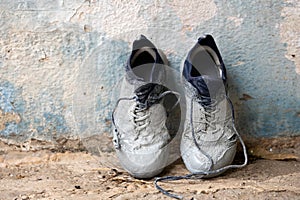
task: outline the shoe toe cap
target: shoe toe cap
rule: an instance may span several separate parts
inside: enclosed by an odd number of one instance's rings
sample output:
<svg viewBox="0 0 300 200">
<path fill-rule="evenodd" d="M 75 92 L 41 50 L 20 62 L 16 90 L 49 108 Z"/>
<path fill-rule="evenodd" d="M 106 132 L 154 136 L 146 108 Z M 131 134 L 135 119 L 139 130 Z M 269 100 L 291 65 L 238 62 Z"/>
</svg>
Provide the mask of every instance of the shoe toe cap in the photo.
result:
<svg viewBox="0 0 300 200">
<path fill-rule="evenodd" d="M 200 153 L 199 149 L 195 146 L 191 147 L 188 147 L 190 148 L 185 150 L 187 151 L 181 150 L 181 152 L 182 158 L 184 162 L 187 169 L 192 173 L 206 172 L 209 171 L 212 165 L 212 161 L 206 156 L 201 152 Z"/>
<path fill-rule="evenodd" d="M 236 151 L 236 144 L 235 144 L 225 149 L 215 147 L 199 151 L 200 150 L 194 145 L 189 146 L 189 148 L 181 148 L 181 152 L 183 160 L 187 169 L 192 173 L 197 173 L 206 172 L 219 169 L 223 167 L 231 164 L 234 158 Z M 224 172 L 224 171 L 219 172 L 221 173 L 217 173 L 209 175 L 205 175 L 204 177 L 213 177 L 218 175 Z"/>
<path fill-rule="evenodd" d="M 124 169 L 130 173 L 130 174 L 136 178 L 151 178 L 157 175 L 166 167 L 168 158 L 168 149 L 164 148 L 154 152 L 140 153 L 142 152 L 133 152 L 135 153 L 122 151 L 117 152 L 119 160 Z"/>
</svg>

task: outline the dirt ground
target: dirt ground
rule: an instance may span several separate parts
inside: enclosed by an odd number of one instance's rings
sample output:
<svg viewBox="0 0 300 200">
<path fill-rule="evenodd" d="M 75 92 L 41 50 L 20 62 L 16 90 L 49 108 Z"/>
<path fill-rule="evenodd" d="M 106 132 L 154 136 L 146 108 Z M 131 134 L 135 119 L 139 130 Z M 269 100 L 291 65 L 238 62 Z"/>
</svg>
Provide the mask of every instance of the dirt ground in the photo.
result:
<svg viewBox="0 0 300 200">
<path fill-rule="evenodd" d="M 153 184 L 153 180 L 140 180 L 132 178 L 128 173 L 110 163 L 115 159 L 113 151 L 103 151 L 100 156 L 93 155 L 79 148 L 75 149 L 65 148 L 53 148 L 43 144 L 37 148 L 27 148 L 23 146 L 10 145 L 0 142 L 0 200 L 47 199 L 51 200 L 68 199 L 123 199 L 172 199 L 157 191 Z M 247 146 L 250 157 L 249 163 L 244 169 L 231 170 L 216 178 L 201 180 L 184 180 L 160 183 L 164 188 L 181 195 L 186 199 L 296 199 L 300 199 L 300 169 L 299 154 L 300 150 L 299 137 L 277 140 L 262 140 L 258 142 L 249 142 Z M 169 175 L 182 175 L 188 173 L 180 159 L 164 171 L 160 176 Z M 242 162 L 242 152 L 239 151 L 234 162 Z"/>
</svg>

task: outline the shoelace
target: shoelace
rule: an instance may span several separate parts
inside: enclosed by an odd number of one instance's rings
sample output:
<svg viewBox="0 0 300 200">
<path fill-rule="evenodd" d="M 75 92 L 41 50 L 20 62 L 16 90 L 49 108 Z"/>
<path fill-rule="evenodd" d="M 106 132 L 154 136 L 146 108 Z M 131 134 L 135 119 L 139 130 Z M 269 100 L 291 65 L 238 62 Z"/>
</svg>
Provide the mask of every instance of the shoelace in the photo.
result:
<svg viewBox="0 0 300 200">
<path fill-rule="evenodd" d="M 202 96 L 201 97 L 197 96 L 192 98 L 191 103 L 191 108 L 190 119 L 192 135 L 193 141 L 200 152 L 207 157 L 207 158 L 210 162 L 210 166 L 213 167 L 213 161 L 211 157 L 204 151 L 202 150 L 197 141 L 197 140 L 194 127 L 193 112 L 193 102 L 195 102 L 199 103 L 203 106 L 204 110 L 201 112 L 204 112 L 205 117 L 204 117 L 203 121 L 198 121 L 195 123 L 200 123 L 205 124 L 205 130 L 199 130 L 199 132 L 201 132 L 205 134 L 209 134 L 207 133 L 210 132 L 210 134 L 215 134 L 220 129 L 217 129 L 216 123 L 220 123 L 225 122 L 229 119 L 227 117 L 223 120 L 216 120 L 216 116 L 215 116 L 220 110 L 216 108 L 217 102 L 217 100 L 208 97 Z M 229 97 L 228 99 L 226 95 L 226 99 L 229 100 Z"/>
<path fill-rule="evenodd" d="M 121 101 L 126 100 L 130 101 L 134 99 L 137 103 L 136 110 L 135 108 L 135 113 L 133 112 L 131 113 L 135 119 L 135 123 L 137 127 L 137 130 L 141 130 L 148 126 L 149 122 L 145 122 L 145 121 L 149 116 L 150 115 L 145 113 L 147 112 L 145 112 L 150 106 L 159 101 L 165 96 L 169 94 L 173 94 L 177 96 L 177 101 L 173 106 L 167 113 L 172 111 L 178 104 L 180 101 L 180 94 L 174 91 L 166 91 L 156 96 L 154 96 L 148 99 L 149 101 L 150 102 L 146 101 L 142 104 L 139 100 L 140 98 L 139 94 L 132 97 L 127 97 L 119 98 L 117 101 L 112 113 L 112 122 L 114 126 L 115 127 L 116 127 L 114 115 L 116 110 L 116 109 Z M 114 145 L 116 149 L 120 149 L 119 138 L 117 128 L 115 128 L 114 132 L 114 137 L 113 139 Z M 137 134 L 136 139 L 140 136 L 138 135 Z"/>
<path fill-rule="evenodd" d="M 246 147 L 242 138 L 237 131 L 234 124 L 235 121 L 234 116 L 233 105 L 230 99 L 229 99 L 226 94 L 226 98 L 229 103 L 232 113 L 232 126 L 241 144 L 243 149 L 244 159 L 244 163 L 240 165 L 228 165 L 224 167 L 220 168 L 216 170 L 205 171 L 201 172 L 193 173 L 181 176 L 175 176 L 157 177 L 154 182 L 155 187 L 161 192 L 166 195 L 172 198 L 179 199 L 183 199 L 183 197 L 179 195 L 172 193 L 169 192 L 158 185 L 158 182 L 165 181 L 173 181 L 185 179 L 200 178 L 207 175 L 214 175 L 225 171 L 226 170 L 236 168 L 241 168 L 247 165 L 248 159 Z M 194 131 L 192 126 L 192 134 L 193 140 L 195 143 L 198 149 L 203 153 L 204 153 L 199 146 L 199 145 L 196 140 Z M 191 103 L 192 105 L 192 100 Z M 192 112 L 191 115 L 192 117 Z"/>
<path fill-rule="evenodd" d="M 149 121 L 147 121 L 150 115 L 147 111 L 146 113 L 147 108 L 145 107 L 140 106 L 140 104 L 136 104 L 134 110 L 130 111 L 130 113 L 132 116 L 134 120 L 133 121 L 137 130 L 139 131 L 144 129 L 149 125 Z M 138 135 L 137 136 L 138 138 Z"/>
<path fill-rule="evenodd" d="M 215 99 L 212 99 L 208 97 L 202 96 L 201 97 L 197 96 L 198 97 L 193 97 L 191 101 L 191 109 L 190 120 L 192 128 L 192 131 L 194 131 L 194 128 L 193 123 L 196 122 L 196 123 L 205 124 L 205 130 L 200 130 L 200 131 L 205 133 L 209 130 L 213 133 L 215 133 L 217 131 L 218 131 L 216 126 L 215 124 L 217 123 L 215 115 L 220 111 L 216 108 L 217 102 Z M 201 121 L 196 121 L 192 120 L 193 112 L 193 102 L 196 102 L 202 105 L 204 109 L 202 112 L 204 113 L 205 118 Z"/>
<path fill-rule="evenodd" d="M 193 102 L 195 101 L 203 105 L 204 111 L 203 111 L 205 116 L 204 121 L 200 121 L 197 123 L 204 123 L 207 129 L 210 127 L 214 128 L 213 129 L 212 133 L 213 132 L 217 131 L 215 124 L 215 118 L 216 111 L 215 104 L 216 106 L 216 101 L 207 97 L 193 97 L 191 100 L 191 104 L 190 106 L 191 110 L 190 117 L 191 128 L 193 141 L 200 152 L 209 160 L 211 168 L 213 165 L 213 161 L 211 157 L 204 151 L 202 150 L 197 141 L 194 127 L 193 118 Z M 200 132 L 202 132 L 206 133 L 206 130 L 200 130 Z M 210 121 L 207 118 L 213 119 L 214 121 Z"/>
</svg>

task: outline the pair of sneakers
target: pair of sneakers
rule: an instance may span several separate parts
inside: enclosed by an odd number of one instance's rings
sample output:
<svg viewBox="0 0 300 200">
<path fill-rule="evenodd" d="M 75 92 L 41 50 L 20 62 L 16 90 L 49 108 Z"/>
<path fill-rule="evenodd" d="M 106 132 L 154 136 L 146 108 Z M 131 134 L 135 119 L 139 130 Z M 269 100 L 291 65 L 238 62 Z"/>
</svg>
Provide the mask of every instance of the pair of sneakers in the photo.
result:
<svg viewBox="0 0 300 200">
<path fill-rule="evenodd" d="M 245 146 L 234 125 L 234 113 L 232 104 L 227 95 L 226 80 L 226 70 L 220 53 L 212 36 L 208 35 L 199 38 L 197 42 L 188 53 L 182 65 L 182 73 L 180 85 L 184 90 L 184 94 L 169 88 L 166 84 L 166 80 L 173 77 L 166 77 L 166 67 L 168 63 L 166 56 L 150 41 L 143 35 L 138 39 L 134 41 L 132 51 L 125 68 L 126 74 L 120 87 L 120 97 L 112 113 L 113 131 L 113 141 L 118 158 L 123 168 L 136 178 L 150 178 L 159 174 L 170 162 L 170 154 L 174 148 L 180 149 L 180 153 L 186 167 L 192 174 L 181 177 L 166 177 L 157 179 L 155 181 L 188 178 L 194 175 L 205 177 L 212 177 L 220 174 L 229 168 L 242 167 L 247 163 L 247 158 Z M 231 165 L 236 153 L 237 139 L 241 141 L 245 156 L 245 163 L 241 165 Z M 181 109 L 180 116 L 172 116 L 175 112 L 171 111 L 177 108 Z M 180 144 L 171 141 L 176 139 L 176 132 Z M 158 189 L 165 193 L 165 191 L 157 185 Z M 180 120 L 168 120 L 173 117 Z M 183 121 L 182 128 L 178 125 Z M 169 127 L 175 127 L 176 131 Z"/>
</svg>

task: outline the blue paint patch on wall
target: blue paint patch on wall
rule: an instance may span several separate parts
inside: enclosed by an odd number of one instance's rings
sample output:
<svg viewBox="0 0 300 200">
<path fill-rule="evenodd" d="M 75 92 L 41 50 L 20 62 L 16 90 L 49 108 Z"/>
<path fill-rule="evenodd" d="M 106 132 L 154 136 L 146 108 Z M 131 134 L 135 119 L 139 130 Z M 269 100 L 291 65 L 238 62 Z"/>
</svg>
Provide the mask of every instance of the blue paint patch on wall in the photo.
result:
<svg viewBox="0 0 300 200">
<path fill-rule="evenodd" d="M 112 97 L 118 92 L 114 92 L 116 87 L 118 86 L 118 82 L 125 72 L 125 64 L 130 53 L 129 48 L 129 43 L 116 39 L 107 38 L 98 45 L 84 61 L 80 67 L 78 73 L 73 100 L 73 112 L 78 134 L 80 138 L 101 134 L 105 132 L 110 132 L 111 123 L 110 122 L 112 106 L 114 106 L 118 96 Z"/>
<path fill-rule="evenodd" d="M 65 118 L 61 115 L 50 113 L 44 113 L 43 118 L 44 116 L 45 122 L 45 123 L 44 127 L 39 126 L 38 128 L 45 133 L 49 134 L 47 135 L 60 134 L 64 134 L 69 132 L 69 128 L 66 125 L 66 123 Z"/>
<path fill-rule="evenodd" d="M 249 1 L 231 0 L 227 1 L 215 0 L 218 10 L 217 15 L 210 20 L 202 23 L 194 30 L 188 33 L 191 36 L 199 36 L 200 33 L 212 33 L 215 37 L 225 61 L 228 71 L 231 95 L 235 104 L 238 128 L 241 133 L 256 136 L 261 136 L 266 137 L 284 135 L 300 135 L 300 118 L 297 114 L 300 110 L 300 98 L 295 93 L 300 93 L 300 76 L 296 74 L 294 63 L 285 58 L 286 50 L 286 44 L 281 43 L 278 25 L 282 19 L 281 15 L 281 11 L 286 4 L 283 0 L 257 0 Z M 232 17 L 238 18 L 242 20 L 240 26 L 235 23 Z M 244 94 L 249 95 L 254 98 L 246 99 L 242 98 Z"/>
<path fill-rule="evenodd" d="M 39 137 L 45 139 L 53 139 L 54 135 L 57 136 L 62 135 L 66 136 L 70 131 L 63 114 L 64 114 L 64 106 L 60 99 L 63 94 L 63 91 L 55 91 L 55 98 L 51 95 L 51 91 L 48 90 L 39 95 L 35 98 L 29 98 L 29 102 L 25 102 L 22 97 L 22 88 L 17 88 L 11 83 L 7 81 L 3 82 L 0 82 L 0 110 L 5 113 L 13 113 L 21 118 L 18 124 L 15 120 L 5 122 L 4 120 L 5 126 L 4 130 L 0 130 L 0 137 L 9 137 L 16 136 L 15 139 L 18 140 L 24 140 L 30 137 Z M 43 113 L 42 117 L 39 118 L 37 115 L 42 112 L 47 106 L 50 110 Z"/>
<path fill-rule="evenodd" d="M 92 31 L 94 32 L 84 32 L 84 28 L 82 27 L 75 27 L 71 26 L 68 28 L 73 29 L 77 29 L 76 31 L 67 33 L 62 39 L 63 39 L 62 45 L 59 50 L 63 53 L 65 61 L 77 59 L 85 59 L 88 54 L 95 49 L 101 40 L 103 40 L 105 34 L 100 32 Z M 74 32 L 78 32 L 83 34 L 80 34 Z M 60 34 L 60 32 L 57 33 Z"/>
<path fill-rule="evenodd" d="M 131 50 L 128 43 L 118 40 L 107 40 L 97 49 L 98 59 L 96 70 L 95 72 L 99 78 L 97 82 L 97 87 L 98 89 L 95 93 L 95 108 L 96 122 L 101 124 L 105 128 L 101 131 L 109 132 L 111 127 L 110 119 L 111 117 L 111 112 L 117 100 L 118 96 L 114 96 L 114 94 L 118 94 L 118 86 L 119 82 L 125 73 L 125 65 L 129 57 Z M 107 55 L 107 51 L 111 52 Z"/>
<path fill-rule="evenodd" d="M 72 32 L 70 32 L 62 39 L 64 39 L 62 49 L 63 54 L 68 58 L 72 57 L 76 57 L 75 58 L 84 56 L 84 54 L 86 50 L 86 46 L 85 41 L 81 40 L 79 35 Z"/>
<path fill-rule="evenodd" d="M 16 121 L 10 121 L 5 123 L 5 129 L 1 130 L 0 131 L 0 135 L 1 137 L 5 137 L 15 135 L 17 135 L 20 139 L 26 137 L 26 134 L 24 134 L 24 130 L 26 133 L 26 131 L 28 127 L 28 123 L 23 119 L 22 118 L 23 112 L 24 114 L 25 102 L 21 96 L 21 88 L 15 88 L 13 84 L 7 81 L 3 81 L 5 82 L 0 82 L 0 110 L 5 113 L 13 113 L 18 115 L 21 119 L 19 123 L 16 123 Z"/>
<path fill-rule="evenodd" d="M 58 100 L 54 100 L 50 90 L 48 90 L 42 94 L 35 98 L 29 98 L 28 102 L 25 102 L 22 97 L 22 88 L 16 88 L 12 83 L 5 81 L 7 82 L 0 82 L 0 108 L 2 112 L 7 113 L 14 113 L 20 117 L 19 123 L 13 120 L 11 121 L 5 122 L 5 129 L 0 130 L 0 137 L 10 137 L 15 136 L 14 139 L 22 141 L 27 139 L 31 137 L 36 137 L 44 139 L 53 139 L 54 136 L 62 135 L 67 136 L 67 133 L 70 133 L 70 130 L 63 115 L 64 113 L 64 107 L 63 103 L 59 100 L 61 95 L 63 94 L 63 91 L 54 91 L 57 95 Z M 42 117 L 38 117 L 39 113 L 42 113 L 46 107 L 50 107 L 49 111 L 43 113 Z M 52 106 L 44 105 L 46 104 L 50 104 Z"/>
<path fill-rule="evenodd" d="M 15 113 L 23 112 L 24 110 L 24 101 L 20 99 L 21 89 L 15 89 L 15 87 L 9 82 L 3 82 L 1 83 L 0 84 L 0 109 L 4 111 L 5 112 L 17 112 Z"/>
<path fill-rule="evenodd" d="M 68 127 L 67 123 L 64 116 L 65 112 L 65 108 L 64 104 L 62 100 L 63 92 L 65 91 L 54 88 L 52 90 L 48 90 L 41 93 L 36 101 L 42 103 L 42 104 L 36 106 L 34 112 L 41 114 L 41 118 L 34 116 L 30 116 L 34 118 L 32 123 L 35 133 L 36 131 L 39 137 L 43 136 L 43 139 L 54 139 L 62 135 L 66 137 L 70 134 L 70 127 Z"/>
</svg>

